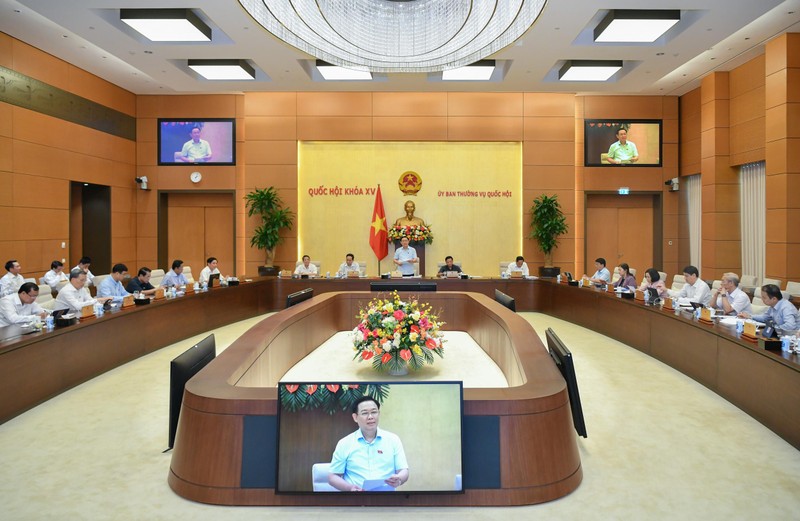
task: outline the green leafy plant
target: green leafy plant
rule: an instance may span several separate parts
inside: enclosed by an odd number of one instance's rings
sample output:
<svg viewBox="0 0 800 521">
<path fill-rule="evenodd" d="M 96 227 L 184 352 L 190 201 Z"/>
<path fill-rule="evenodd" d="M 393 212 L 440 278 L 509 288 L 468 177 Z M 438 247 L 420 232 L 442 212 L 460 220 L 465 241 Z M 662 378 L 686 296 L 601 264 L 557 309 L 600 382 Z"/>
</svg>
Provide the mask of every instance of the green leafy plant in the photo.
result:
<svg viewBox="0 0 800 521">
<path fill-rule="evenodd" d="M 279 232 L 284 229 L 290 229 L 293 223 L 294 215 L 290 208 L 283 208 L 283 202 L 274 186 L 262 189 L 255 189 L 244 197 L 249 217 L 256 215 L 260 217 L 261 223 L 255 230 L 250 242 L 252 246 L 265 251 L 265 266 L 273 266 L 275 248 L 284 241 Z"/>
<path fill-rule="evenodd" d="M 365 385 L 349 384 L 279 384 L 278 388 L 280 401 L 284 409 L 291 412 L 321 408 L 329 414 L 333 414 L 339 411 L 349 412 L 353 404 L 362 396 L 370 396 L 380 405 L 389 396 L 390 386 L 383 384 L 369 384 Z"/>
<path fill-rule="evenodd" d="M 552 250 L 556 248 L 558 244 L 558 237 L 568 232 L 568 227 L 566 223 L 566 218 L 562 211 L 556 195 L 550 196 L 543 194 L 534 199 L 531 209 L 531 231 L 529 238 L 536 240 L 540 250 L 544 253 L 545 259 L 545 266 L 552 266 Z"/>
</svg>

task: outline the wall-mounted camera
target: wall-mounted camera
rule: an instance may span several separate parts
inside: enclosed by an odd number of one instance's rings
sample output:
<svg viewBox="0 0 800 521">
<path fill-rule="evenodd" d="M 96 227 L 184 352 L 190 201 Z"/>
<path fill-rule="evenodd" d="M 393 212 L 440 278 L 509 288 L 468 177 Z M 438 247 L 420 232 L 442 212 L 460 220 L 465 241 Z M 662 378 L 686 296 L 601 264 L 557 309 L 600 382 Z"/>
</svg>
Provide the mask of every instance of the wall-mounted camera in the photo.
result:
<svg viewBox="0 0 800 521">
<path fill-rule="evenodd" d="M 670 187 L 669 191 L 672 192 L 678 192 L 679 190 L 679 180 L 678 176 L 673 178 L 664 182 L 664 184 Z"/>
<path fill-rule="evenodd" d="M 141 190 L 148 190 L 148 179 L 145 175 L 141 177 L 135 177 L 135 182 L 140 185 L 139 186 Z"/>
</svg>

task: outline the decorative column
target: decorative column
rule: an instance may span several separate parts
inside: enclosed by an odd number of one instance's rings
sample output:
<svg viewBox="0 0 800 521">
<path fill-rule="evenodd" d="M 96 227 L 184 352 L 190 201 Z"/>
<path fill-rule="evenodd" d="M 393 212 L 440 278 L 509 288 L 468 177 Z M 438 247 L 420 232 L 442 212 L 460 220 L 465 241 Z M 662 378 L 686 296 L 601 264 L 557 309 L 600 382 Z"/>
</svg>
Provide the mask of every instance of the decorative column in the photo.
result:
<svg viewBox="0 0 800 521">
<path fill-rule="evenodd" d="M 766 44 L 766 80 L 765 84 L 766 116 L 766 276 L 784 281 L 800 281 L 800 33 L 786 33 Z"/>
<path fill-rule="evenodd" d="M 741 257 L 739 181 L 737 170 L 730 167 L 730 116 L 729 76 L 727 72 L 717 72 L 704 77 L 701 82 L 701 170 L 702 192 L 702 259 L 701 276 L 705 279 L 719 279 L 724 272 L 741 273 Z"/>
</svg>

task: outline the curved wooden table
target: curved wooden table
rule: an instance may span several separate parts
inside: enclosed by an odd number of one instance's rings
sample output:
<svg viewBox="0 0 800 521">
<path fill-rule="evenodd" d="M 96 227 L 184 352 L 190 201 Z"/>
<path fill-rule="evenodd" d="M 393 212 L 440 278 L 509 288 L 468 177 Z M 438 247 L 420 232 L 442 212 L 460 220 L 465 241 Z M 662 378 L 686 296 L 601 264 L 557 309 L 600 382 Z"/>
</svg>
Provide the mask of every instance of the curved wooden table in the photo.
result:
<svg viewBox="0 0 800 521">
<path fill-rule="evenodd" d="M 442 317 L 452 328 L 469 332 L 505 374 L 510 387 L 501 389 L 464 389 L 464 494 L 372 495 L 275 495 L 275 447 L 278 381 L 285 372 L 334 333 L 355 327 L 357 310 L 372 298 L 369 292 L 335 292 L 322 295 L 268 318 L 249 330 L 187 384 L 168 481 L 175 492 L 188 499 L 215 504 L 244 505 L 516 505 L 537 503 L 557 499 L 576 489 L 583 476 L 565 383 L 530 324 L 485 296 L 472 293 L 426 293 L 420 299 L 443 311 Z"/>
</svg>

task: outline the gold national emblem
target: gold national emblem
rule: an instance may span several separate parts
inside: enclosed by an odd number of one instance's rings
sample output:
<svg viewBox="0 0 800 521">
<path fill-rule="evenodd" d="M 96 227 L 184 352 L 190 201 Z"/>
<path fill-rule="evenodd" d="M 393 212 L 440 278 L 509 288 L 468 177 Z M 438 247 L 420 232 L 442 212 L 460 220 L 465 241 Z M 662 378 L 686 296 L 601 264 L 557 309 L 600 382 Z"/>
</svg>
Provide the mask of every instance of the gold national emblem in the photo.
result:
<svg viewBox="0 0 800 521">
<path fill-rule="evenodd" d="M 401 192 L 406 195 L 416 195 L 420 190 L 422 186 L 422 180 L 420 175 L 413 171 L 407 171 L 400 175 L 398 182 L 398 186 Z"/>
</svg>

